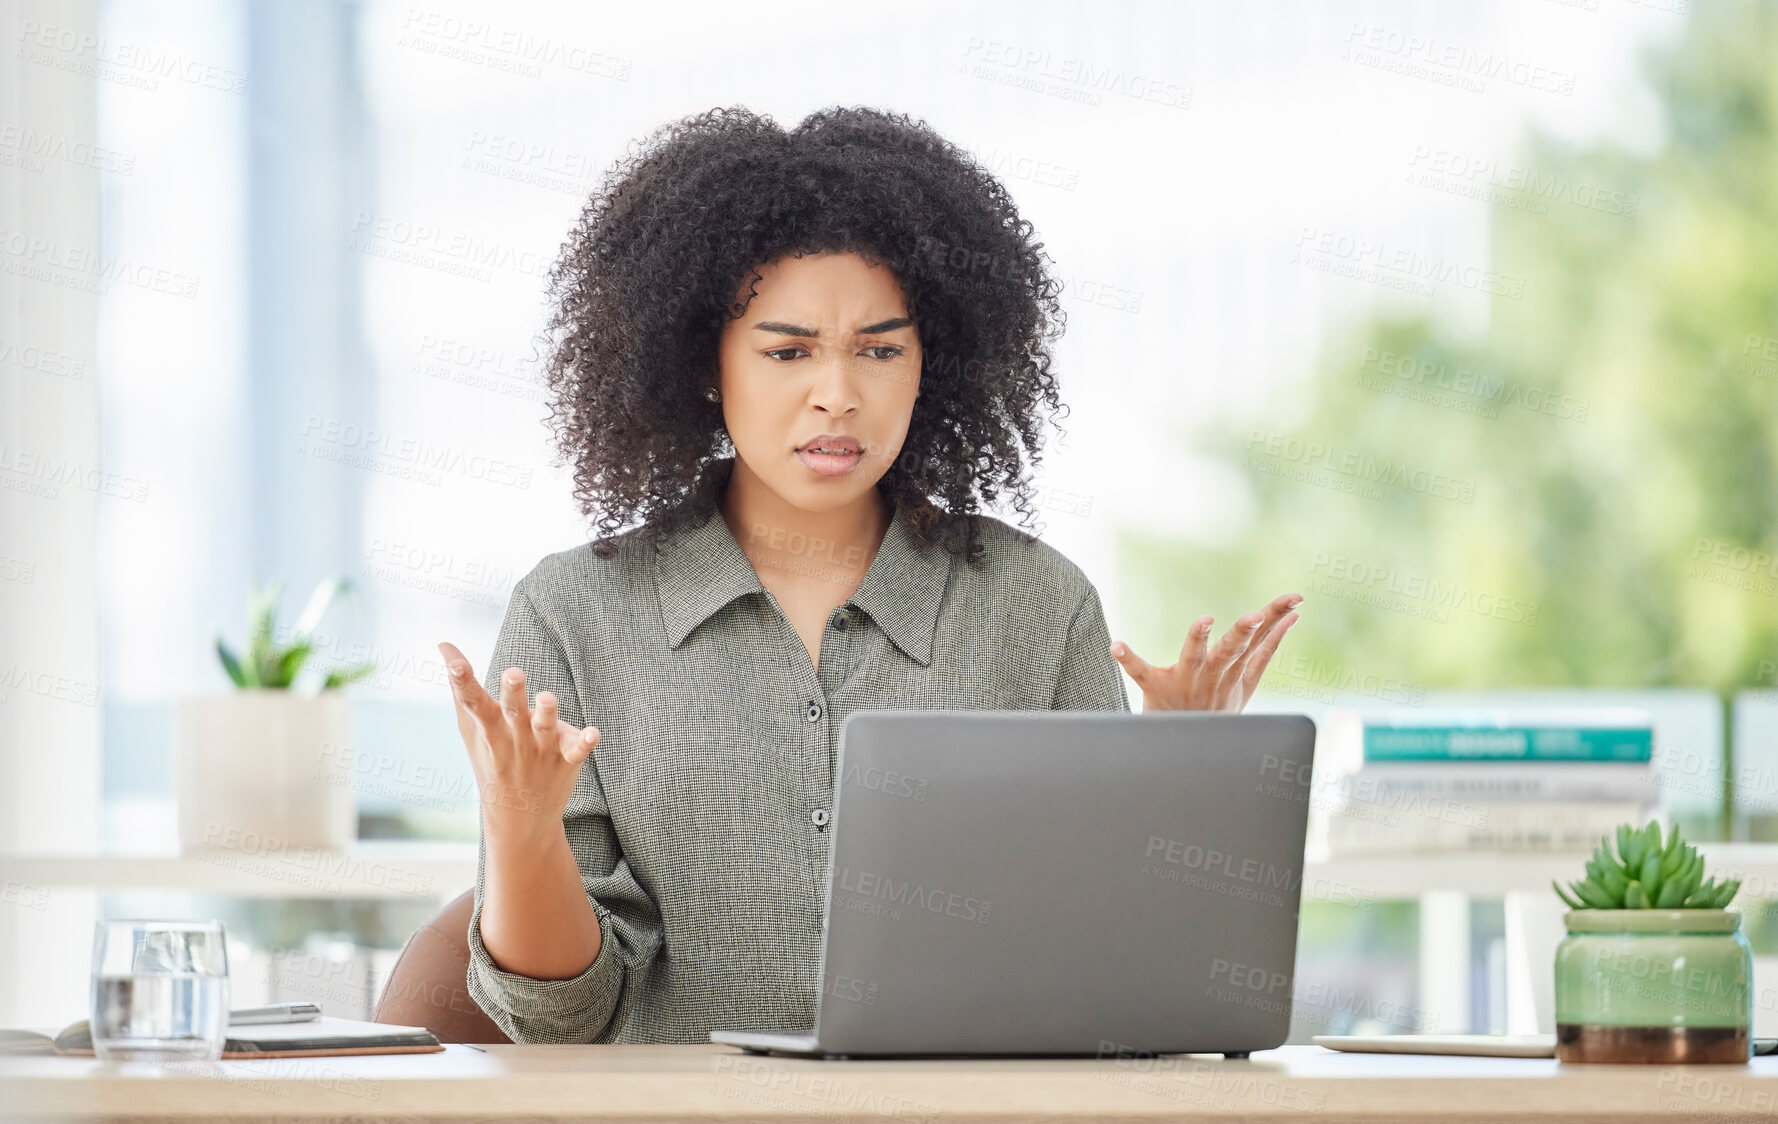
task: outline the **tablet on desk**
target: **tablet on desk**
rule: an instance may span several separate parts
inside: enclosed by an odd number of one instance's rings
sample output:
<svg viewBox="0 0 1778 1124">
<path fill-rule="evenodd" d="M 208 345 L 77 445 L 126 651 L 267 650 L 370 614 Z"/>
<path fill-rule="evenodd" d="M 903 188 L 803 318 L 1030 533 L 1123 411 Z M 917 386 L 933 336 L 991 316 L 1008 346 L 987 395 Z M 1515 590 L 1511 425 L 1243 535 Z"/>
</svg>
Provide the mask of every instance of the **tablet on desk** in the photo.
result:
<svg viewBox="0 0 1778 1124">
<path fill-rule="evenodd" d="M 1311 1037 L 1314 1043 L 1330 1049 L 1352 1052 L 1366 1052 L 1548 1058 L 1554 1057 L 1556 1039 L 1554 1034 L 1494 1035 L 1472 1034 L 1429 1035 L 1404 1034 L 1400 1035 L 1318 1035 Z"/>
<path fill-rule="evenodd" d="M 1317 1035 L 1312 1037 L 1313 1043 L 1330 1049 L 1351 1052 L 1547 1058 L 1555 1056 L 1555 1034 L 1485 1035 L 1476 1034 L 1432 1035 L 1400 1035 Z M 1754 1038 L 1753 1053 L 1758 1056 L 1778 1053 L 1778 1038 Z"/>
</svg>

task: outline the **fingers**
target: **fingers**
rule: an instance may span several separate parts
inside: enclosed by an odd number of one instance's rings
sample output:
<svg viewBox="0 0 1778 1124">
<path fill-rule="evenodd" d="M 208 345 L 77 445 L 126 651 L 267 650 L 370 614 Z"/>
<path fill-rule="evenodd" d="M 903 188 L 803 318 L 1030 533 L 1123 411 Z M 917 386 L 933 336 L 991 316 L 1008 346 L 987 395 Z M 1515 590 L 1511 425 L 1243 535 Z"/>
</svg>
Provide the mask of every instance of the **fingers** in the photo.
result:
<svg viewBox="0 0 1778 1124">
<path fill-rule="evenodd" d="M 577 736 L 563 746 L 563 755 L 569 763 L 577 766 L 593 753 L 601 735 L 596 727 L 589 726 Z"/>
<path fill-rule="evenodd" d="M 546 690 L 540 690 L 537 695 L 536 708 L 531 717 L 531 724 L 534 734 L 542 744 L 548 744 L 558 733 L 558 703 L 553 693 Z"/>
<path fill-rule="evenodd" d="M 1151 665 L 1122 642 L 1114 642 L 1110 649 L 1113 657 L 1130 675 L 1139 685 L 1146 689 L 1150 684 L 1150 677 L 1155 674 L 1155 669 Z"/>
<path fill-rule="evenodd" d="M 1280 639 L 1282 635 L 1281 627 L 1286 615 L 1299 606 L 1303 600 L 1302 596 L 1297 594 L 1286 594 L 1275 598 L 1265 611 L 1266 618 L 1259 633 L 1261 639 L 1270 638 L 1275 631 Z M 1271 646 L 1275 649 L 1278 640 L 1274 639 Z M 1254 647 L 1260 646 L 1256 640 Z"/>
<path fill-rule="evenodd" d="M 456 694 L 455 673 L 460 669 L 466 675 L 471 671 L 469 662 L 455 645 L 448 642 L 439 642 L 438 648 L 444 660 L 448 672 L 452 672 L 452 690 Z"/>
<path fill-rule="evenodd" d="M 557 747 L 566 761 L 576 766 L 590 755 L 597 743 L 600 735 L 596 727 L 589 726 L 582 730 L 560 720 L 558 703 L 553 693 L 546 690 L 538 692 L 536 709 L 532 718 L 532 728 L 539 745 L 545 747 Z"/>
<path fill-rule="evenodd" d="M 1269 634 L 1270 630 L 1289 612 L 1297 607 L 1303 600 L 1301 595 L 1292 593 L 1281 595 L 1275 598 L 1265 607 L 1260 627 L 1256 635 L 1262 638 Z"/>
<path fill-rule="evenodd" d="M 1203 667 L 1206 660 L 1206 647 L 1214 617 L 1206 615 L 1199 617 L 1190 630 L 1182 647 L 1179 662 L 1182 668 L 1195 676 L 1196 672 Z"/>
<path fill-rule="evenodd" d="M 1299 594 L 1285 594 L 1275 598 L 1261 611 L 1244 614 L 1219 646 L 1229 645 L 1234 652 L 1225 664 L 1221 663 L 1214 694 L 1219 703 L 1227 697 L 1244 688 L 1249 663 L 1264 643 L 1271 640 L 1265 659 L 1269 660 L 1269 652 L 1275 650 L 1283 635 L 1278 626 L 1281 619 L 1303 600 Z M 1233 700 L 1237 706 L 1245 699 L 1243 695 Z M 1259 672 L 1263 675 L 1264 663 L 1262 659 Z"/>
<path fill-rule="evenodd" d="M 1247 657 L 1239 680 L 1243 699 L 1252 695 L 1262 677 L 1271 657 L 1276 651 L 1284 636 L 1300 618 L 1296 612 L 1289 612 L 1253 646 Z"/>
<path fill-rule="evenodd" d="M 455 699 L 459 707 L 459 725 L 463 726 L 465 714 L 484 729 L 491 723 L 502 720 L 500 709 L 474 677 L 470 663 L 455 646 L 447 642 L 441 642 L 438 647 L 446 662 L 447 676 Z"/>
<path fill-rule="evenodd" d="M 1257 632 L 1262 616 L 1255 611 L 1241 616 L 1225 633 L 1209 656 L 1203 671 L 1204 675 L 1219 691 L 1227 678 L 1231 667 L 1235 666 L 1239 658 L 1246 650 Z"/>
<path fill-rule="evenodd" d="M 1281 594 L 1257 614 L 1247 614 L 1243 621 L 1256 615 L 1260 618 L 1245 649 L 1223 670 L 1216 686 L 1216 704 L 1240 711 L 1246 703 L 1246 697 L 1252 693 L 1252 687 L 1266 671 L 1266 666 L 1288 626 L 1280 626 L 1280 620 L 1304 601 L 1300 594 Z M 1255 669 L 1248 666 L 1262 649 L 1264 653 Z"/>
<path fill-rule="evenodd" d="M 514 666 L 506 670 L 500 681 L 500 706 L 507 724 L 517 743 L 523 745 L 530 736 L 531 712 L 527 699 L 524 671 Z"/>
</svg>

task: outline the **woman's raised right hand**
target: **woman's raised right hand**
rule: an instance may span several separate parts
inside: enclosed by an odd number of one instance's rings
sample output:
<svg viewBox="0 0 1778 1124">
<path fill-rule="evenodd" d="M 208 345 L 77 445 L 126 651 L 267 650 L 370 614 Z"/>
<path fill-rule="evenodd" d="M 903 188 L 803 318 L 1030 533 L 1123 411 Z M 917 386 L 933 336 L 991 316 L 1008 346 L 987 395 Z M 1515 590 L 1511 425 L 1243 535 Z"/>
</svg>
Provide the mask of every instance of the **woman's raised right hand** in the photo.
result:
<svg viewBox="0 0 1778 1124">
<path fill-rule="evenodd" d="M 454 699 L 458 725 L 470 758 L 482 801 L 484 823 L 499 823 L 527 831 L 559 829 L 582 763 L 593 751 L 601 735 L 596 727 L 579 728 L 559 720 L 557 700 L 550 691 L 539 691 L 535 712 L 528 707 L 524 671 L 509 667 L 501 679 L 501 698 L 496 702 L 474 676 L 469 662 L 453 644 L 441 642 L 438 647 L 444 658 Z"/>
</svg>

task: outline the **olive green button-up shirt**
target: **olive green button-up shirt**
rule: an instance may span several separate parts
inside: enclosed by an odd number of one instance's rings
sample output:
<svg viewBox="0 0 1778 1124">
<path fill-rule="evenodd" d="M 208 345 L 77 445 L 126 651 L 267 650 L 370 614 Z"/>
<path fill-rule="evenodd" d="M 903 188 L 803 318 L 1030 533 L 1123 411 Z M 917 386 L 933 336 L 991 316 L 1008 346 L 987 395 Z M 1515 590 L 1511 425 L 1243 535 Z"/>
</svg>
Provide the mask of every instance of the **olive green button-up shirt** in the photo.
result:
<svg viewBox="0 0 1778 1124">
<path fill-rule="evenodd" d="M 587 545 L 547 556 L 515 585 L 484 681 L 496 698 L 505 668 L 522 667 L 533 707 L 539 689 L 555 693 L 564 722 L 600 727 L 601 740 L 579 775 L 563 824 L 601 930 L 602 946 L 591 966 L 575 978 L 543 980 L 501 970 L 479 938 L 487 850 L 480 848 L 469 944 L 468 993 L 509 1037 L 519 1043 L 704 1042 L 713 1028 L 805 1033 L 814 1025 L 836 762 L 844 718 L 860 709 L 1131 710 L 1097 592 L 1080 568 L 1057 550 L 993 516 L 977 516 L 986 556 L 978 569 L 934 543 L 921 550 L 899 507 L 854 594 L 827 620 L 818 667 L 719 512 L 670 541 L 659 558 L 631 531 L 611 559 L 599 559 Z"/>
</svg>

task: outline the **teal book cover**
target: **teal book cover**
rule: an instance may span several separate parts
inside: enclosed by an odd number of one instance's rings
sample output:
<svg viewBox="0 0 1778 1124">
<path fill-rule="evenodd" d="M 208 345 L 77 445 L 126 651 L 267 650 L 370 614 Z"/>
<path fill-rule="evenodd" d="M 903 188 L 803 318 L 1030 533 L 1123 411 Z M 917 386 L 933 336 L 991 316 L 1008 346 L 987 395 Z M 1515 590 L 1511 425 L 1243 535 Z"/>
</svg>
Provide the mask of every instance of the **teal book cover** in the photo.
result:
<svg viewBox="0 0 1778 1124">
<path fill-rule="evenodd" d="M 1510 761 L 1649 762 L 1652 756 L 1653 730 L 1646 727 L 1600 727 L 1584 728 L 1520 725 L 1501 727 L 1446 726 L 1365 726 L 1363 733 L 1364 758 L 1368 761 Z"/>
</svg>

